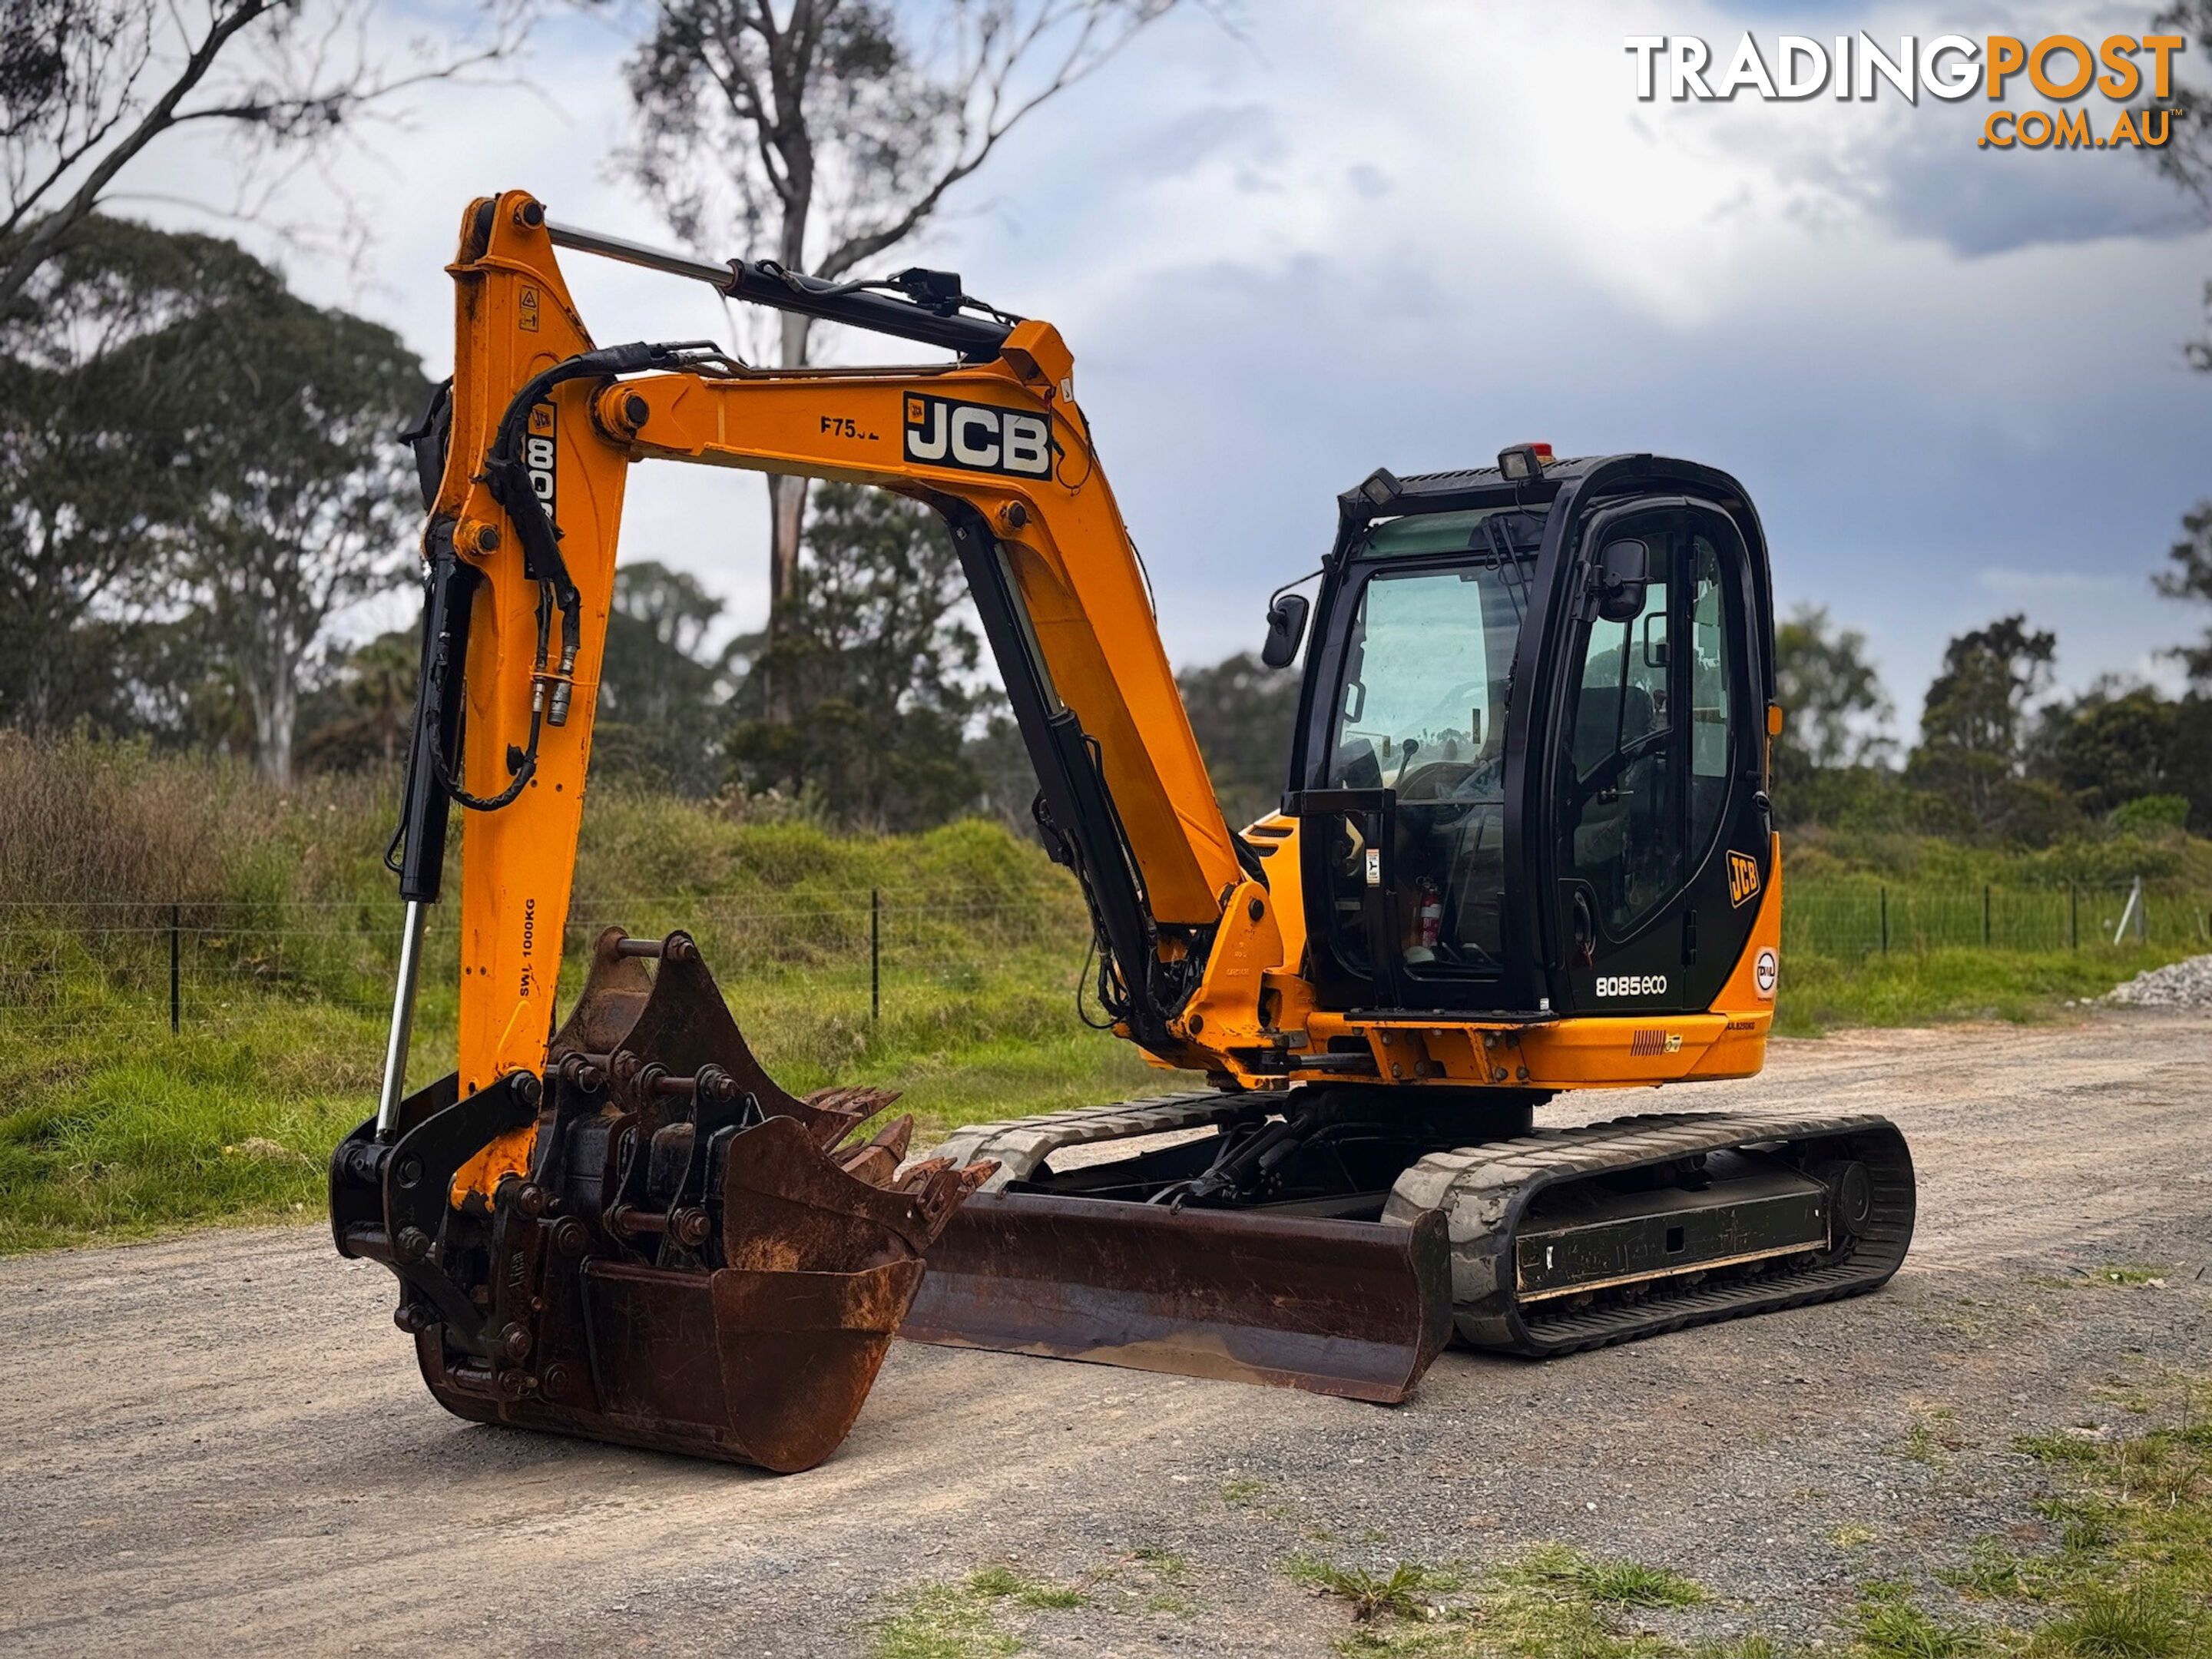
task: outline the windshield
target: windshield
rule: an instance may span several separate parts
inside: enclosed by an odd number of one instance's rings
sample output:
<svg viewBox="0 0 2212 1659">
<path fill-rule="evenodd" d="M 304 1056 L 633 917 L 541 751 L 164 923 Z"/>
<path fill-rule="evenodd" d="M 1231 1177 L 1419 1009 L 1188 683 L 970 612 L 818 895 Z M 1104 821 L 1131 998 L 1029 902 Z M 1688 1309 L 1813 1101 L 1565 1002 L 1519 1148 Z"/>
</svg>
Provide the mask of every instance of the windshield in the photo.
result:
<svg viewBox="0 0 2212 1659">
<path fill-rule="evenodd" d="M 1504 741 L 1514 662 L 1528 604 L 1540 521 L 1529 513 L 1438 514 L 1383 526 L 1364 550 L 1371 556 L 1430 556 L 1419 563 L 1374 568 L 1358 598 L 1333 718 L 1329 787 L 1395 791 L 1394 884 L 1399 890 L 1386 946 L 1416 978 L 1493 977 L 1500 969 L 1504 907 Z M 1334 949 L 1354 971 L 1370 971 L 1376 937 L 1367 914 L 1364 840 L 1354 817 L 1333 825 L 1326 843 Z"/>
<path fill-rule="evenodd" d="M 1397 521 L 1377 532 L 1365 551 L 1386 555 L 1473 548 L 1488 556 L 1450 567 L 1379 570 L 1365 585 L 1350 635 L 1332 745 L 1331 787 L 1395 788 L 1402 798 L 1470 799 L 1499 790 L 1507 690 L 1527 600 L 1535 547 L 1494 514 L 1472 512 Z"/>
</svg>

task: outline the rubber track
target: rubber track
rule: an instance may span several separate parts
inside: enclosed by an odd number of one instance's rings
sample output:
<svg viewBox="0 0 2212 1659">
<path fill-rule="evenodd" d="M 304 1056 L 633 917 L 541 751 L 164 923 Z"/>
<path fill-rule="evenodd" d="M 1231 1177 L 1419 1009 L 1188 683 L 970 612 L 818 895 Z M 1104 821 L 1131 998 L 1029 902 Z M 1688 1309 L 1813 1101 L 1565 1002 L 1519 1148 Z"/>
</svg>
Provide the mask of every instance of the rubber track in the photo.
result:
<svg viewBox="0 0 2212 1659">
<path fill-rule="evenodd" d="M 957 1167 L 983 1159 L 997 1160 L 1000 1167 L 980 1190 L 997 1191 L 1011 1181 L 1029 1179 L 1052 1152 L 1070 1146 L 1204 1127 L 1254 1111 L 1260 1100 L 1210 1091 L 1062 1111 L 1018 1120 L 965 1126 L 926 1156 L 949 1158 Z"/>
<path fill-rule="evenodd" d="M 1713 1112 L 1642 1115 L 1425 1156 L 1400 1176 L 1385 1207 L 1383 1224 L 1409 1225 L 1420 1209 L 1444 1209 L 1452 1243 L 1455 1328 L 1462 1341 L 1478 1348 L 1543 1358 L 1595 1348 L 1698 1325 L 1866 1293 L 1886 1283 L 1905 1260 L 1915 1220 L 1912 1165 L 1902 1136 L 1887 1120 L 1874 1115 L 1789 1116 Z M 1557 1183 L 1717 1151 L 1828 1139 L 1868 1164 L 1875 1186 L 1873 1222 L 1846 1257 L 1796 1272 L 1656 1291 L 1643 1301 L 1528 1319 L 1512 1294 L 1512 1233 L 1531 1200 Z M 1002 1165 L 984 1189 L 1028 1178 L 1053 1152 L 1066 1147 L 1203 1127 L 1249 1112 L 1258 1102 L 1206 1091 L 963 1127 L 929 1154 L 963 1163 L 992 1158 Z"/>
<path fill-rule="evenodd" d="M 1911 1236 L 1915 1207 L 1912 1170 L 1902 1136 L 1887 1120 L 1874 1115 L 1771 1116 L 1759 1114 L 1701 1113 L 1631 1117 L 1425 1157 L 1399 1177 L 1385 1210 L 1384 1220 L 1407 1225 L 1421 1209 L 1445 1209 L 1452 1243 L 1455 1326 L 1462 1340 L 1478 1348 L 1541 1357 L 1594 1348 L 1708 1322 L 1864 1293 L 1887 1282 L 1904 1260 Z M 1811 1141 L 1831 1142 L 1833 1152 L 1867 1163 L 1875 1191 L 1871 1224 L 1844 1257 L 1798 1271 L 1668 1289 L 1662 1280 L 1644 1300 L 1530 1319 L 1516 1296 L 1513 1238 L 1531 1200 L 1549 1186 L 1711 1152 Z"/>
</svg>

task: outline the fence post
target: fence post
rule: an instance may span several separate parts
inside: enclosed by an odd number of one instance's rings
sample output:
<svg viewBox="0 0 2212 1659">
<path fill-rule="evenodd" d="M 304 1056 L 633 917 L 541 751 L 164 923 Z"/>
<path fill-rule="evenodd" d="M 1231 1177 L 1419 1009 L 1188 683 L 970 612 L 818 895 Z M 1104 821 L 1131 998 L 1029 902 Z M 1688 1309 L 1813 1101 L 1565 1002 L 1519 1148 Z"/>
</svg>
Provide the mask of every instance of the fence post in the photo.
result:
<svg viewBox="0 0 2212 1659">
<path fill-rule="evenodd" d="M 2132 884 L 2111 942 L 2117 947 L 2133 923 L 2138 942 L 2147 940 L 2146 918 L 2143 913 L 2145 903 L 2142 879 L 2138 874 Z"/>
<path fill-rule="evenodd" d="M 169 996 L 171 1024 L 173 1036 L 180 1030 L 180 905 L 172 902 L 169 933 Z"/>
<path fill-rule="evenodd" d="M 871 896 L 871 1021 L 879 1020 L 880 1010 L 880 890 L 872 888 Z"/>
<path fill-rule="evenodd" d="M 1880 889 L 1881 906 L 1881 952 L 1886 956 L 1889 950 L 1889 927 L 1887 889 L 1886 884 Z"/>
<path fill-rule="evenodd" d="M 1984 949 L 1991 948 L 1993 940 L 1992 919 L 1992 884 L 1985 882 L 1984 917 Z"/>
<path fill-rule="evenodd" d="M 2077 951 L 2079 947 L 2078 917 L 2078 885 L 2069 880 L 2069 948 Z"/>
</svg>

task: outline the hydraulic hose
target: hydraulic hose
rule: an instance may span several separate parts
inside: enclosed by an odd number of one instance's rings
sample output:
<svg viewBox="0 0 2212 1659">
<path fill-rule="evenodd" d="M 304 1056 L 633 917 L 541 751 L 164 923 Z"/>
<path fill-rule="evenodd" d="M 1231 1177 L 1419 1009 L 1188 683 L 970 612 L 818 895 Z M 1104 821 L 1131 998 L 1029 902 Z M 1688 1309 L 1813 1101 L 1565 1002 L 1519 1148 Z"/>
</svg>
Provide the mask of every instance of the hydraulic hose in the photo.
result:
<svg viewBox="0 0 2212 1659">
<path fill-rule="evenodd" d="M 471 796 L 461 786 L 442 747 L 434 755 L 438 780 L 452 799 L 470 811 L 495 811 L 515 800 L 534 774 L 544 726 L 563 726 L 568 718 L 581 640 L 582 602 L 560 549 L 560 532 L 532 485 L 523 448 L 530 413 L 556 386 L 578 379 L 613 377 L 652 369 L 670 369 L 726 360 L 713 342 L 657 343 L 638 342 L 580 353 L 538 374 L 517 390 L 502 415 L 484 463 L 486 487 L 506 512 L 521 544 L 525 579 L 538 583 L 538 638 L 532 672 L 532 699 L 529 734 L 504 790 L 488 797 Z M 556 614 L 561 626 L 558 662 L 551 656 L 552 624 Z"/>
</svg>

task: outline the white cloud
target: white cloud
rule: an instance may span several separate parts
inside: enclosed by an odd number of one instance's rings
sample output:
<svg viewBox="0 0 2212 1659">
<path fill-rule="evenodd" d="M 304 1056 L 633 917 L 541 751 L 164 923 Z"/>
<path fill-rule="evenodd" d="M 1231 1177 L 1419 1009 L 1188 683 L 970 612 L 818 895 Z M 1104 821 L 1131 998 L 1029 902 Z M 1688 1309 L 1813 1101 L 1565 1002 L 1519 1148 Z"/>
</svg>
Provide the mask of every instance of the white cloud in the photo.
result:
<svg viewBox="0 0 2212 1659">
<path fill-rule="evenodd" d="M 2056 599 L 2106 599 L 2129 592 L 2142 585 L 2132 574 L 2072 570 L 2027 570 L 1985 566 L 1976 574 L 1978 585 L 1984 591 L 2002 598 L 2028 598 Z"/>
<path fill-rule="evenodd" d="M 1741 32 L 1836 33 L 1754 7 L 1650 3 L 1517 9 L 1425 0 L 1354 6 L 1279 0 L 1252 12 L 1249 47 L 1192 15 L 1170 20 L 1020 132 L 915 258 L 962 268 L 976 293 L 1061 325 L 1122 503 L 1151 562 L 1170 651 L 1189 661 L 1254 645 L 1267 591 L 1312 563 L 1333 520 L 1333 495 L 1380 462 L 1406 472 L 1487 456 L 1504 441 L 1542 437 L 1570 452 L 1634 447 L 1692 454 L 1744 477 L 1768 524 L 1783 599 L 1815 599 L 1870 635 L 1901 708 L 1912 709 L 1947 637 L 2008 604 L 2049 604 L 2071 682 L 2130 665 L 2197 623 L 2147 588 L 2180 511 L 2211 489 L 2212 388 L 2179 367 L 2212 253 L 2138 161 L 2117 154 L 1995 157 L 1972 144 L 1980 103 L 1638 104 L 1625 34 L 1701 33 L 1724 61 Z M 666 234 L 604 161 L 623 131 L 622 12 L 561 15 L 532 67 L 540 88 L 438 96 L 338 173 L 372 214 L 367 258 L 287 258 L 304 289 L 392 320 L 435 367 L 450 353 L 446 260 L 470 196 L 521 184 L 566 218 L 655 241 Z M 757 620 L 766 580 L 760 488 L 745 477 L 666 466 L 634 473 L 624 552 L 696 569 Z M 695 287 L 577 258 L 570 278 L 598 338 L 698 334 L 723 326 L 713 298 Z M 2140 32 L 2140 8 L 2036 3 L 1945 16 L 1960 33 Z M 219 155 L 179 147 L 135 185 L 173 198 L 221 175 Z M 1932 32 L 1925 14 L 1887 5 L 1858 21 L 1878 39 Z M 305 174 L 283 197 L 297 222 L 329 211 Z M 2066 586 L 2085 568 L 2110 586 Z"/>
</svg>

